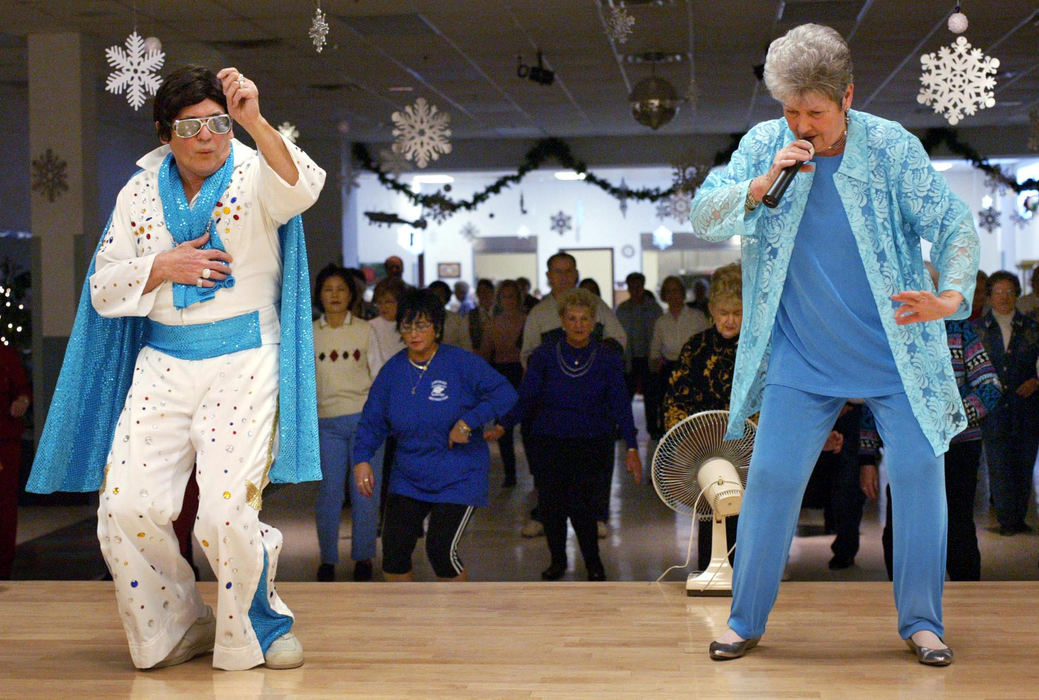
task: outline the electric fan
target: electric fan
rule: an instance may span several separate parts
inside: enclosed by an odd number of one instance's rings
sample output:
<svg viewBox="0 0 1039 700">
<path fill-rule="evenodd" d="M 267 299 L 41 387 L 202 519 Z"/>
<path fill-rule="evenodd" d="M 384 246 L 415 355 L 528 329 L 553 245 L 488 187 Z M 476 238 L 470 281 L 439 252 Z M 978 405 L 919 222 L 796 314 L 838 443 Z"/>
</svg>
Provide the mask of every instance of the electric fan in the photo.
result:
<svg viewBox="0 0 1039 700">
<path fill-rule="evenodd" d="M 686 587 L 688 595 L 732 595 L 732 570 L 728 558 L 725 518 L 739 513 L 756 431 L 755 423 L 745 420 L 744 437 L 733 440 L 724 440 L 730 412 L 723 410 L 712 410 L 691 415 L 672 427 L 661 440 L 653 457 L 651 470 L 654 487 L 664 503 L 677 512 L 701 520 L 711 519 L 713 523 L 712 557 L 709 567 L 698 575 L 689 574 Z"/>
</svg>

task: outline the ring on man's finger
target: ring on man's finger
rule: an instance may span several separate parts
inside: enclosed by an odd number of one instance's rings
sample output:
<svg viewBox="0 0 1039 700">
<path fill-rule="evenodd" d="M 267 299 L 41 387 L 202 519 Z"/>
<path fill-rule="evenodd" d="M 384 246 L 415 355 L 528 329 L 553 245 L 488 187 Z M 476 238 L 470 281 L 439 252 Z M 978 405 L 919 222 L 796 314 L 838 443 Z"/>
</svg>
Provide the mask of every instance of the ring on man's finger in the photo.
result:
<svg viewBox="0 0 1039 700">
<path fill-rule="evenodd" d="M 204 279 L 210 279 L 212 270 L 208 268 L 203 268 L 202 272 L 201 273 L 201 277 Z"/>
<path fill-rule="evenodd" d="M 198 278 L 196 282 L 196 286 L 200 288 L 203 287 L 204 279 L 200 277 L 201 278 Z"/>
<path fill-rule="evenodd" d="M 238 83 L 240 88 L 243 88 L 245 85 L 245 78 L 243 74 L 239 74 L 238 79 Z"/>
</svg>

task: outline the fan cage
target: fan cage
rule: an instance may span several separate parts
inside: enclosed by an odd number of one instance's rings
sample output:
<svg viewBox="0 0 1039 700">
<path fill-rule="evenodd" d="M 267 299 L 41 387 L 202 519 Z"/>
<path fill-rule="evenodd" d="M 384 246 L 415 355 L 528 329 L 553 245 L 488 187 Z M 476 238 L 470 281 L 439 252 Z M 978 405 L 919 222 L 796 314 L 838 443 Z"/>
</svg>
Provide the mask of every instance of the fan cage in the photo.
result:
<svg viewBox="0 0 1039 700">
<path fill-rule="evenodd" d="M 726 459 L 735 467 L 743 486 L 745 486 L 757 426 L 747 418 L 744 423 L 744 433 L 741 438 L 725 440 L 730 411 L 712 410 L 697 413 L 687 417 L 670 429 L 661 440 L 653 457 L 651 471 L 653 484 L 661 500 L 676 512 L 692 517 L 708 518 L 712 516 L 711 504 L 700 498 L 701 490 L 697 480 L 697 473 L 706 460 L 716 457 Z"/>
</svg>

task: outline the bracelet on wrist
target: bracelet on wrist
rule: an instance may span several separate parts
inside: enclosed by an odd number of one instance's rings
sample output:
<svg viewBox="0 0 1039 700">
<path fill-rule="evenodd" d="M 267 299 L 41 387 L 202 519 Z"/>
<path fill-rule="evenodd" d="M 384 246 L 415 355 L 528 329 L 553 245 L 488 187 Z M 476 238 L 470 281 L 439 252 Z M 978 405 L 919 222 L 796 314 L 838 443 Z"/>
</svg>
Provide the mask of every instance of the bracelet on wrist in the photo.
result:
<svg viewBox="0 0 1039 700">
<path fill-rule="evenodd" d="M 754 199 L 750 186 L 748 188 L 744 204 L 745 212 L 749 213 L 758 207 L 760 203 L 759 201 Z"/>
</svg>

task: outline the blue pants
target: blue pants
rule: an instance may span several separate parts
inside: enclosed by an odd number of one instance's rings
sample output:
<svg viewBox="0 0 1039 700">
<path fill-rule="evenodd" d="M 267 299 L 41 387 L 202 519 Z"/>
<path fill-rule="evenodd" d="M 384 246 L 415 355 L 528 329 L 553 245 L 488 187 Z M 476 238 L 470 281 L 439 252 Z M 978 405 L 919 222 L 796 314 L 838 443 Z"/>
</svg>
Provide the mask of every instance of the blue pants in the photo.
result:
<svg viewBox="0 0 1039 700">
<path fill-rule="evenodd" d="M 335 564 L 339 562 L 338 542 L 340 522 L 348 477 L 352 468 L 351 457 L 354 441 L 361 413 L 319 419 L 319 430 L 322 477 L 315 506 L 316 524 L 322 563 Z M 354 479 L 349 479 L 351 500 L 352 534 L 351 558 L 355 561 L 371 559 L 375 557 L 379 510 L 379 499 L 375 497 L 368 498 L 358 493 Z M 375 483 L 375 494 L 379 493 L 382 477 L 383 449 L 381 446 L 371 460 Z"/>
<path fill-rule="evenodd" d="M 846 399 L 817 395 L 778 385 L 767 385 L 744 497 L 739 517 L 730 626 L 741 638 L 757 638 L 764 633 L 768 616 L 774 604 L 799 515 L 803 492 L 826 438 L 834 424 Z M 893 496 L 894 556 L 894 590 L 900 636 L 905 639 L 921 629 L 943 636 L 941 599 L 945 576 L 947 515 L 944 485 L 944 455 L 936 457 L 911 410 L 905 393 L 864 399 L 877 419 L 877 426 L 886 447 L 885 456 Z"/>
</svg>

